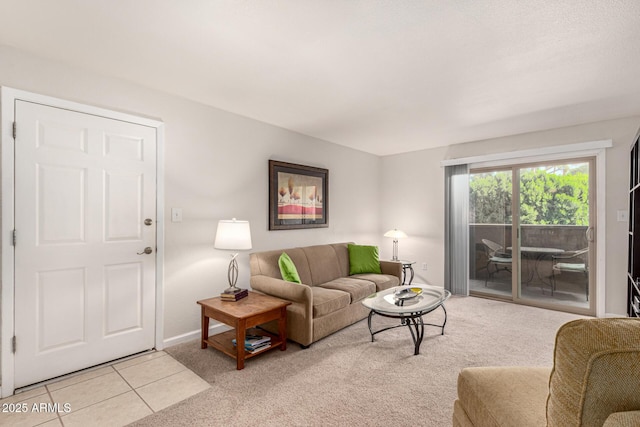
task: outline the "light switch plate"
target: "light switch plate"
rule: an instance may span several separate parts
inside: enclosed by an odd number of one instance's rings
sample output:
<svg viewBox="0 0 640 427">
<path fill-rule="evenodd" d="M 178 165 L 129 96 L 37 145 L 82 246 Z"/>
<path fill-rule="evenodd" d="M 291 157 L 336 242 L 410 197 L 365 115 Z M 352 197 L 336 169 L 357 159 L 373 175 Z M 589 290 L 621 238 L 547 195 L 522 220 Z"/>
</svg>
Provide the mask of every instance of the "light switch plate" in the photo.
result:
<svg viewBox="0 0 640 427">
<path fill-rule="evenodd" d="M 618 210 L 617 213 L 617 221 L 620 222 L 624 222 L 628 221 L 628 212 L 624 210 Z"/>
<path fill-rule="evenodd" d="M 171 208 L 171 221 L 174 222 L 182 222 L 182 209 L 180 208 Z"/>
</svg>

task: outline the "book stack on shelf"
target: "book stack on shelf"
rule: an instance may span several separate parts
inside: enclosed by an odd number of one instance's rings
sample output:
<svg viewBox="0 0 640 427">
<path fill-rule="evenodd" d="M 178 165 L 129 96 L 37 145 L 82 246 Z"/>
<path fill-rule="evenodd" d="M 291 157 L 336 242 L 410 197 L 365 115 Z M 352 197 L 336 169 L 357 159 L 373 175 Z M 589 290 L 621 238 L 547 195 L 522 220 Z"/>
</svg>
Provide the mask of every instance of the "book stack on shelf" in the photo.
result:
<svg viewBox="0 0 640 427">
<path fill-rule="evenodd" d="M 251 335 L 247 334 L 245 338 L 245 351 L 251 353 L 255 353 L 270 347 L 271 345 L 271 336 Z M 232 340 L 234 346 L 237 346 L 236 339 Z"/>
<path fill-rule="evenodd" d="M 248 291 L 249 290 L 245 289 L 234 288 L 238 291 L 236 292 L 226 292 L 228 291 L 222 292 L 220 296 L 223 301 L 237 301 L 248 296 Z"/>
</svg>

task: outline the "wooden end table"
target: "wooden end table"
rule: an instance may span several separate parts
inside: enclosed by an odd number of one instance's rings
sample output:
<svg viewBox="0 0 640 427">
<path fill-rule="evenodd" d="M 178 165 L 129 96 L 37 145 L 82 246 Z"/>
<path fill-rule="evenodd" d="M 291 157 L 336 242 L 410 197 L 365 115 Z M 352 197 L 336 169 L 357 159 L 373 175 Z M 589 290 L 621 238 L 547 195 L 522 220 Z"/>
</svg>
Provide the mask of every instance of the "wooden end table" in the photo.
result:
<svg viewBox="0 0 640 427">
<path fill-rule="evenodd" d="M 286 308 L 291 302 L 250 291 L 246 297 L 238 301 L 224 301 L 217 297 L 201 300 L 197 302 L 201 306 L 202 320 L 202 333 L 201 348 L 206 349 L 209 345 L 237 360 L 237 370 L 243 369 L 245 360 L 277 347 L 282 351 L 286 350 Z M 278 336 L 259 330 L 250 332 L 262 335 L 267 335 L 271 337 L 271 346 L 254 353 L 246 352 L 244 345 L 247 329 L 273 320 L 278 320 Z M 213 319 L 231 326 L 235 329 L 208 337 L 209 319 Z M 238 345 L 234 345 L 231 339 L 235 338 Z"/>
</svg>

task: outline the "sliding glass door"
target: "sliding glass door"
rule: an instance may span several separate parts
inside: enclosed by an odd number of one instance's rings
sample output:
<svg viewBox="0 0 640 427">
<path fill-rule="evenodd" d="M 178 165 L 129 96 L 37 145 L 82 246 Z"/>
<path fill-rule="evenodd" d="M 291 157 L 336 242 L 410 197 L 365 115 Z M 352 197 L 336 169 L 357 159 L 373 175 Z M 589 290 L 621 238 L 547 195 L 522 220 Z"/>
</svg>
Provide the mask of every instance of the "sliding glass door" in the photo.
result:
<svg viewBox="0 0 640 427">
<path fill-rule="evenodd" d="M 470 261 L 471 273 L 469 283 L 471 293 L 478 292 L 500 298 L 511 298 L 513 265 L 511 251 L 506 248 L 512 247 L 512 219 L 513 171 L 508 170 L 491 170 L 471 171 L 470 175 L 469 206 L 470 210 L 469 227 L 469 241 L 471 246 Z"/>
<path fill-rule="evenodd" d="M 471 248 L 470 290 L 472 294 L 516 301 L 521 303 L 586 314 L 595 314 L 595 296 L 592 291 L 594 272 L 594 241 L 595 211 L 594 158 L 566 160 L 532 164 L 504 166 L 500 168 L 472 170 L 470 174 L 470 198 L 469 239 Z"/>
</svg>

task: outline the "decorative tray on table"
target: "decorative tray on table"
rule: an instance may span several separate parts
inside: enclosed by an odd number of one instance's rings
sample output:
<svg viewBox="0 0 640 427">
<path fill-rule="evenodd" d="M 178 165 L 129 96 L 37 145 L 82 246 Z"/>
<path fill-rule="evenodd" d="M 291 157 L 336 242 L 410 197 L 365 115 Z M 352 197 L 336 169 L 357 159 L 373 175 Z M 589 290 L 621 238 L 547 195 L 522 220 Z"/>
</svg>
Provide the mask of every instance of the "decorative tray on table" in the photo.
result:
<svg viewBox="0 0 640 427">
<path fill-rule="evenodd" d="M 422 289 L 417 287 L 413 287 L 411 288 L 407 287 L 399 290 L 394 293 L 394 298 L 400 300 L 404 300 L 414 298 L 421 294 L 422 293 Z"/>
</svg>

